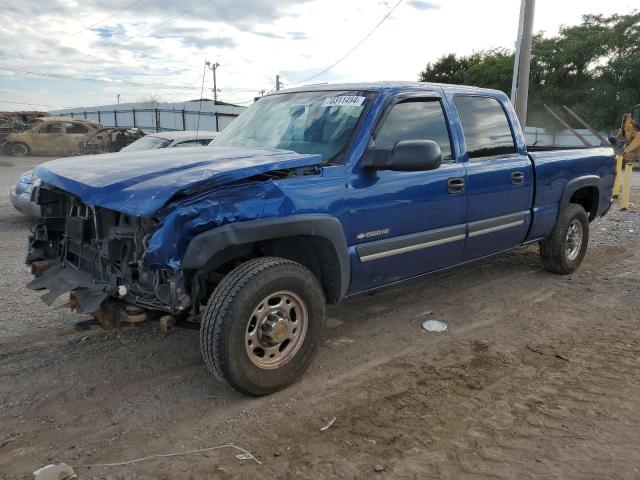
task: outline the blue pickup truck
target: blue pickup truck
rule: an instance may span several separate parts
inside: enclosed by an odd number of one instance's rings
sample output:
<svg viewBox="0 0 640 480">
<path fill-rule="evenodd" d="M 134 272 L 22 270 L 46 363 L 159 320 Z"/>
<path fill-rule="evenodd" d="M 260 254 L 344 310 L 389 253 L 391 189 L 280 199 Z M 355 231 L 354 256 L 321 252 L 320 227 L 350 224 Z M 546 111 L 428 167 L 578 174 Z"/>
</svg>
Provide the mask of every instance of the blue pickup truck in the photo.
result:
<svg viewBox="0 0 640 480">
<path fill-rule="evenodd" d="M 325 328 L 325 304 L 536 242 L 544 269 L 560 274 L 572 273 L 580 264 L 587 248 L 590 222 L 605 214 L 610 206 L 615 172 L 612 148 L 528 150 L 521 128 L 504 92 L 461 86 L 393 82 L 313 86 L 276 92 L 257 101 L 216 138 L 211 148 L 122 153 L 54 160 L 37 167 L 33 198 L 41 206 L 42 216 L 32 228 L 27 259 L 35 276 L 28 287 L 49 292 L 42 297 L 49 304 L 62 294 L 71 291 L 71 307 L 96 317 L 105 329 L 168 314 L 185 322 L 199 322 L 202 354 L 210 371 L 229 386 L 251 395 L 263 395 L 285 387 L 300 377 L 322 342 Z"/>
</svg>

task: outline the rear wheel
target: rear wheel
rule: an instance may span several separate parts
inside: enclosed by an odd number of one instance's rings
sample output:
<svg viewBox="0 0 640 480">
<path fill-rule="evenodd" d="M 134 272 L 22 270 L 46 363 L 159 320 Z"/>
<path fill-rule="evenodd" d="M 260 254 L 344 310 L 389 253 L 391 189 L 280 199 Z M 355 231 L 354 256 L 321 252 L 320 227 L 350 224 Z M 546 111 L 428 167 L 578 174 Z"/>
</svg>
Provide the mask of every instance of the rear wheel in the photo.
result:
<svg viewBox="0 0 640 480">
<path fill-rule="evenodd" d="M 544 241 L 540 242 L 540 254 L 544 268 L 549 271 L 560 274 L 569 274 L 574 272 L 583 260 L 588 245 L 589 235 L 589 222 L 587 213 L 581 205 L 569 203 L 560 213 L 553 231 Z"/>
<path fill-rule="evenodd" d="M 202 319 L 200 339 L 203 357 L 209 370 L 221 380 L 236 390 L 253 395 L 263 395 L 277 391 L 295 382 L 307 368 L 323 338 L 325 326 L 325 303 L 324 294 L 315 276 L 303 266 L 291 261 L 274 257 L 265 257 L 251 260 L 231 271 L 214 290 Z"/>
<path fill-rule="evenodd" d="M 16 157 L 24 157 L 30 155 L 30 151 L 29 147 L 25 144 L 20 142 L 16 142 L 11 145 L 10 150 L 12 155 Z"/>
</svg>

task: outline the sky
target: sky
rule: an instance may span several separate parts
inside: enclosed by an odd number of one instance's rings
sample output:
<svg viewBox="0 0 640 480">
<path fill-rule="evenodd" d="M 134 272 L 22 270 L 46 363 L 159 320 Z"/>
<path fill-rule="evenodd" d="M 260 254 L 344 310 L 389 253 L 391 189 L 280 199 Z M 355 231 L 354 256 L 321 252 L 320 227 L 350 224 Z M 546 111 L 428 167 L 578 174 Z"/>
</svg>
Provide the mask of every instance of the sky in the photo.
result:
<svg viewBox="0 0 640 480">
<path fill-rule="evenodd" d="M 212 98 L 212 71 L 204 68 L 205 59 L 220 63 L 217 72 L 218 100 L 248 104 L 262 90 L 274 89 L 276 73 L 280 75 L 284 87 L 295 86 L 333 65 L 358 44 L 356 49 L 332 68 L 305 83 L 393 80 L 415 80 L 425 65 L 448 53 L 465 54 L 496 47 L 512 48 L 516 37 L 520 0 L 394 0 L 110 0 L 0 0 L 0 110 L 53 110 L 62 108 L 114 104 L 119 93 L 121 103 L 135 102 L 152 95 L 166 101 L 182 101 L 200 98 L 204 78 L 204 98 Z M 553 36 L 561 26 L 579 23 L 583 14 L 630 13 L 637 3 L 627 0 L 536 0 L 534 30 Z M 54 79 L 35 74 L 57 75 Z"/>
</svg>

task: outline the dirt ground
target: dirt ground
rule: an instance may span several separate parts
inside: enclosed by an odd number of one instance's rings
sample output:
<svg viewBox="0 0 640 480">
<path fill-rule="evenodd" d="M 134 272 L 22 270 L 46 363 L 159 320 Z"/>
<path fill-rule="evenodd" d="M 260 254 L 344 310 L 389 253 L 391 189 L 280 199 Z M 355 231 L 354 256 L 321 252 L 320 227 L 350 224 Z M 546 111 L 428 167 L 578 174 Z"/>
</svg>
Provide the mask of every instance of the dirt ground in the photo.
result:
<svg viewBox="0 0 640 480">
<path fill-rule="evenodd" d="M 6 193 L 16 177 L 39 160 L 0 158 L 0 296 L 0 479 L 32 478 L 32 471 L 48 463 L 64 462 L 74 467 L 80 479 L 254 479 L 258 478 L 315 479 L 376 478 L 455 479 L 480 478 L 640 479 L 640 190 L 634 186 L 634 207 L 627 213 L 617 210 L 592 225 L 592 242 L 583 265 L 573 276 L 558 276 L 542 271 L 536 246 L 530 246 L 484 261 L 347 301 L 329 309 L 329 328 L 325 345 L 302 381 L 287 390 L 264 398 L 248 398 L 221 388 L 208 373 L 200 357 L 197 331 L 174 329 L 163 335 L 153 323 L 116 332 L 76 331 L 73 324 L 86 317 L 70 314 L 61 302 L 49 309 L 38 298 L 39 294 L 23 288 L 30 277 L 22 261 L 29 221 L 11 208 Z M 252 452 L 258 461 L 237 459 L 238 451 L 228 448 L 113 467 L 86 467 L 91 464 L 122 462 L 154 454 L 174 453 L 232 443 Z M 445 321 L 450 326 L 447 333 L 422 333 L 420 323 L 429 318 Z M 319 429 L 331 417 L 337 418 L 329 429 Z"/>
</svg>

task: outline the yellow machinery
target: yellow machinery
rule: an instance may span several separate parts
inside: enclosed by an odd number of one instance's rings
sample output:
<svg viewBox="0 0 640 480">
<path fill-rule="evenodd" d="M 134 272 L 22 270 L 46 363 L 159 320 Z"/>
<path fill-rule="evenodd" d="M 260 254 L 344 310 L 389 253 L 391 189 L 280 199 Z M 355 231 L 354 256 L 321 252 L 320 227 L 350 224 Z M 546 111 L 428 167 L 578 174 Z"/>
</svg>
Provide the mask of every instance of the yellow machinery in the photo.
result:
<svg viewBox="0 0 640 480">
<path fill-rule="evenodd" d="M 634 163 L 640 163 L 640 104 L 632 108 L 631 113 L 624 113 L 619 133 L 611 140 L 617 153 L 616 158 L 616 171 L 613 194 L 616 198 L 620 193 L 620 189 L 622 186 L 622 195 L 620 203 L 621 210 L 625 210 L 629 208 L 630 204 L 630 188 L 632 171 Z"/>
<path fill-rule="evenodd" d="M 617 137 L 623 145 L 623 153 L 625 163 L 633 163 L 640 160 L 640 104 L 632 108 L 631 113 L 625 113 L 623 116 L 621 127 Z"/>
</svg>

